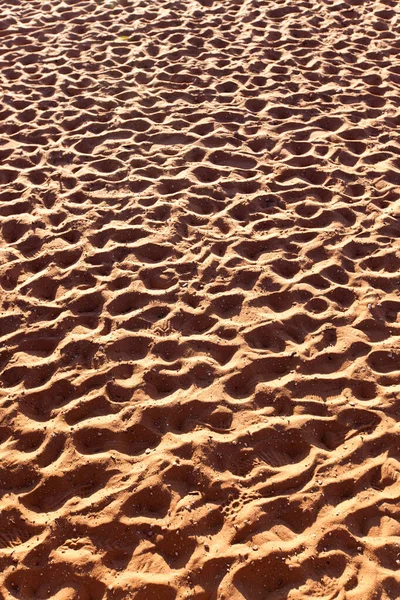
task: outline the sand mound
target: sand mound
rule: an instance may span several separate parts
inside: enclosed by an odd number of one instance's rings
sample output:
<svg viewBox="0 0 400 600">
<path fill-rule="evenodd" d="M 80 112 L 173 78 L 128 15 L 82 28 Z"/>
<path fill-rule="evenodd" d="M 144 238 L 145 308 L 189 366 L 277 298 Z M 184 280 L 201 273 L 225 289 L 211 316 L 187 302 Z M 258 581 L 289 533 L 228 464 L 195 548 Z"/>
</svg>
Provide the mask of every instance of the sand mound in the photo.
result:
<svg viewBox="0 0 400 600">
<path fill-rule="evenodd" d="M 400 598 L 400 439 L 398 433 L 400 365 L 399 327 L 400 145 L 398 140 L 400 76 L 399 7 L 395 0 L 204 0 L 198 1 L 140 0 L 2 0 L 1 5 L 0 198 L 0 343 L 1 426 L 0 431 L 0 596 L 6 600 L 120 600 L 311 600 L 386 600 Z"/>
</svg>

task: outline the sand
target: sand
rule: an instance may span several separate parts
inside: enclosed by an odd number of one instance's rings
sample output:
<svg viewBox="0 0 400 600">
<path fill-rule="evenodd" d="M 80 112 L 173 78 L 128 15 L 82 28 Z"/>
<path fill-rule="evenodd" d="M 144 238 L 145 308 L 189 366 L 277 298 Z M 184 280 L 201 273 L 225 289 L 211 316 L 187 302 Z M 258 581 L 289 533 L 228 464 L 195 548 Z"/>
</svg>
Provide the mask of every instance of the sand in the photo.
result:
<svg viewBox="0 0 400 600">
<path fill-rule="evenodd" d="M 400 8 L 396 1 L 356 0 L 49 1 L 2 0 L 0 24 L 0 184 L 0 344 L 0 599 L 120 600 L 384 600 L 400 598 L 400 461 L 399 412 L 400 354 L 400 243 Z"/>
</svg>

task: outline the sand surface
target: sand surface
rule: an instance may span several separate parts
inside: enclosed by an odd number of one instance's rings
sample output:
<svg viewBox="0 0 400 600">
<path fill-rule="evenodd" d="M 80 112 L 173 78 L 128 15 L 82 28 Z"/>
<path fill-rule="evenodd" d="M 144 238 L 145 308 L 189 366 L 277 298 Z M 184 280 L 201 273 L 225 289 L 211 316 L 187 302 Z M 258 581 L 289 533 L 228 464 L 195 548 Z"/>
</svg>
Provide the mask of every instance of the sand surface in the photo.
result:
<svg viewBox="0 0 400 600">
<path fill-rule="evenodd" d="M 0 600 L 176 600 L 384 600 L 400 598 L 400 439 L 399 435 L 400 313 L 400 7 L 396 1 L 356 0 L 49 1 L 0 0 L 0 234 L 1 315 L 0 320 Z"/>
</svg>

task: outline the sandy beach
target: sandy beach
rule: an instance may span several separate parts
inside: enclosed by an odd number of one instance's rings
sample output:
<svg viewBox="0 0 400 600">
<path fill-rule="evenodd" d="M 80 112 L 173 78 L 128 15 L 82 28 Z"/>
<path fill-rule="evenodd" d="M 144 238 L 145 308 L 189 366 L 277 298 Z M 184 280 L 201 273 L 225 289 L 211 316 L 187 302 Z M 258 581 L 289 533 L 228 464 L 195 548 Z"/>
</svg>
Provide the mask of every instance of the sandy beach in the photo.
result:
<svg viewBox="0 0 400 600">
<path fill-rule="evenodd" d="M 400 5 L 394 0 L 152 0 L 0 0 L 0 600 L 398 600 L 400 596 L 400 129 Z"/>
</svg>

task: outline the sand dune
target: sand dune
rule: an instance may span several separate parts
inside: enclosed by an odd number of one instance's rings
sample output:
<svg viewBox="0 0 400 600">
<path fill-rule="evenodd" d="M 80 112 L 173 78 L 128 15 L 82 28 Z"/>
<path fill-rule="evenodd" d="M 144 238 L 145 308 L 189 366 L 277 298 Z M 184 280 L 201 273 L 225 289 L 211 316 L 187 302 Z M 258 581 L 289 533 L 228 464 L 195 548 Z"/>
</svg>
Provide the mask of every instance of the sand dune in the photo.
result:
<svg viewBox="0 0 400 600">
<path fill-rule="evenodd" d="M 0 235 L 0 399 L 0 596 L 6 600 L 123 600 L 335 600 L 384 600 L 400 598 L 400 439 L 399 435 L 400 313 L 400 140 L 400 10 L 396 0 L 174 0 L 39 0 L 2 0 L 0 24 Z"/>
</svg>

